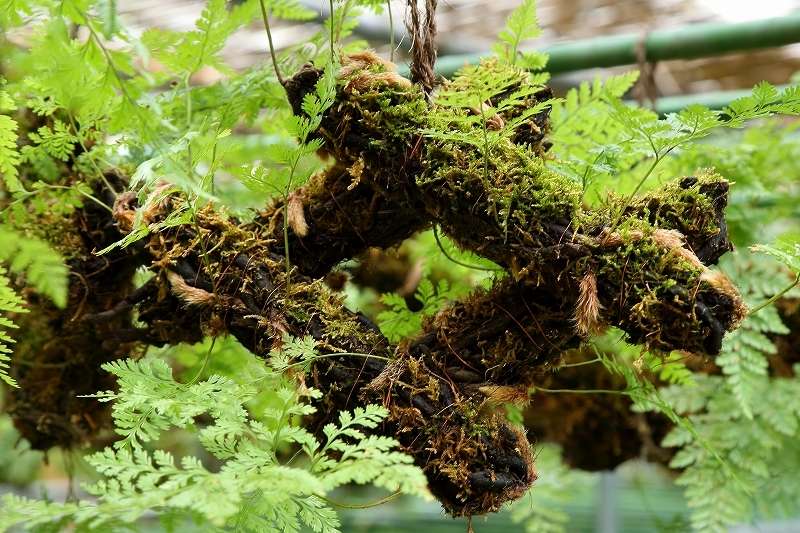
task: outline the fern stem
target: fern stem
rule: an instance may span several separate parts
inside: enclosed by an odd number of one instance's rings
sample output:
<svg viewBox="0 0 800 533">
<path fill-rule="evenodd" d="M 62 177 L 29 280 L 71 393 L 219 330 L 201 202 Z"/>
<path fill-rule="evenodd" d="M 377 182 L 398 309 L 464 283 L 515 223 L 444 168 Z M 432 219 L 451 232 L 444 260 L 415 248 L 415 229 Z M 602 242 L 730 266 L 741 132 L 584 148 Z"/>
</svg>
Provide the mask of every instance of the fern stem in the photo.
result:
<svg viewBox="0 0 800 533">
<path fill-rule="evenodd" d="M 490 271 L 501 271 L 505 269 L 498 267 L 484 267 L 477 265 L 473 265 L 462 262 L 450 256 L 444 247 L 440 240 L 436 226 L 434 226 L 433 231 L 434 236 L 438 246 L 440 250 L 446 258 L 452 262 L 470 269 Z"/>
<path fill-rule="evenodd" d="M 277 79 L 282 86 L 285 82 L 279 71 L 278 63 L 276 55 L 267 14 L 264 2 L 264 0 L 259 0 L 262 16 L 264 22 L 269 44 L 270 52 Z"/>
<path fill-rule="evenodd" d="M 337 42 L 340 38 L 344 23 L 345 19 L 346 19 L 350 4 L 350 0 L 345 0 L 344 4 L 342 8 L 342 13 L 338 20 L 337 29 L 335 36 Z"/>
<path fill-rule="evenodd" d="M 68 116 L 76 138 L 89 159 L 97 174 L 111 193 L 116 198 L 118 195 L 117 191 L 113 188 L 106 178 L 104 174 L 100 169 L 94 159 L 90 154 L 89 150 L 79 134 L 79 129 L 72 112 L 68 112 Z"/>
<path fill-rule="evenodd" d="M 387 7 L 389 19 L 390 46 L 390 61 L 394 63 L 394 55 L 395 49 L 394 42 L 393 19 L 392 11 L 391 6 L 391 0 L 387 0 Z"/>
<path fill-rule="evenodd" d="M 283 213 L 283 226 L 284 248 L 285 259 L 286 277 L 286 303 L 288 304 L 290 293 L 290 275 L 291 269 L 289 247 L 288 224 L 288 191 L 283 197 L 284 204 Z M 291 184 L 291 177 L 290 182 Z"/>
<path fill-rule="evenodd" d="M 347 504 L 329 498 L 324 496 L 316 496 L 328 503 L 335 506 L 350 509 L 365 509 L 381 505 L 393 500 L 402 495 L 402 491 L 397 491 L 383 498 L 364 504 Z"/>
<path fill-rule="evenodd" d="M 187 130 L 187 131 L 191 129 L 192 117 L 192 102 L 191 95 L 190 76 L 188 73 L 184 79 L 184 88 L 186 95 Z M 187 145 L 188 167 L 188 172 L 190 178 L 193 173 L 193 162 L 191 144 L 191 139 L 189 139 Z"/>
<path fill-rule="evenodd" d="M 216 341 L 216 337 L 212 337 L 210 346 L 206 354 L 206 356 L 200 369 L 193 379 L 189 381 L 186 386 L 194 385 L 201 376 L 206 367 L 213 349 Z"/>
<path fill-rule="evenodd" d="M 56 185 L 44 184 L 41 188 L 33 191 L 25 191 L 22 195 L 17 196 L 15 200 L 7 204 L 4 209 L 0 210 L 0 216 L 10 208 L 15 205 L 23 202 L 32 196 L 34 196 L 48 189 L 60 189 L 78 192 L 80 194 L 93 201 L 101 207 L 112 213 L 113 209 L 94 196 L 83 191 L 80 188 Z"/>
<path fill-rule="evenodd" d="M 331 54 L 331 62 L 335 61 L 334 60 L 334 32 L 333 28 L 334 24 L 334 0 L 329 0 L 329 12 L 330 10 L 329 22 L 330 26 L 329 31 L 329 35 L 330 45 L 329 43 Z"/>
<path fill-rule="evenodd" d="M 589 167 L 588 165 L 581 179 L 582 185 L 583 194 L 585 194 L 588 185 L 587 180 L 589 172 Z M 591 165 L 596 165 L 600 159 L 605 153 L 605 149 L 597 155 Z"/>
<path fill-rule="evenodd" d="M 313 357 L 299 362 L 290 364 L 286 367 L 287 369 L 294 368 L 302 368 L 304 365 L 309 364 L 314 360 L 326 358 L 349 356 L 352 357 L 357 357 L 372 358 L 378 360 L 389 362 L 393 361 L 392 358 L 363 353 L 339 352 L 334 352 L 334 353 L 314 355 Z"/>
<path fill-rule="evenodd" d="M 198 221 L 197 221 L 195 205 L 184 192 L 186 196 L 187 206 L 192 218 L 192 222 L 198 237 L 198 241 L 201 248 L 203 262 L 207 272 L 210 274 L 210 262 L 200 226 Z M 217 288 L 215 283 L 213 289 L 213 293 L 217 295 Z"/>
<path fill-rule="evenodd" d="M 597 394 L 601 393 L 606 394 L 611 394 L 628 395 L 630 391 L 635 389 L 614 390 L 596 389 L 579 390 L 577 389 L 548 389 L 536 386 L 533 386 L 535 390 L 540 392 L 555 393 L 563 393 L 586 394 Z"/>
<path fill-rule="evenodd" d="M 757 312 L 773 303 L 800 283 L 800 274 L 798 274 L 794 282 L 793 282 L 769 299 L 756 307 L 750 310 L 747 315 L 749 317 Z"/>
<path fill-rule="evenodd" d="M 559 369 L 564 368 L 569 368 L 578 367 L 591 364 L 597 363 L 602 361 L 602 359 L 598 358 L 592 360 L 575 363 L 562 365 Z"/>
<path fill-rule="evenodd" d="M 622 207 L 616 215 L 609 229 L 604 243 L 616 229 L 624 213 L 630 205 L 638 192 L 652 173 L 660 161 L 661 161 L 664 156 L 656 155 L 654 162 L 638 183 L 631 194 L 626 199 Z"/>
</svg>

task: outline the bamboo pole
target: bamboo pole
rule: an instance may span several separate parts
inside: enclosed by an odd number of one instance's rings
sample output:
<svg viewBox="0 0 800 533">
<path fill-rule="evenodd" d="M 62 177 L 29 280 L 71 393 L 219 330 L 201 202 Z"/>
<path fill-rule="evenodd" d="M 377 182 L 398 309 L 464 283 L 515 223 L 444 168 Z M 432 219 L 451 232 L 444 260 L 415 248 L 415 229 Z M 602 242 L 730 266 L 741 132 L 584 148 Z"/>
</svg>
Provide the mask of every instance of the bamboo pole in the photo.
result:
<svg viewBox="0 0 800 533">
<path fill-rule="evenodd" d="M 675 29 L 653 31 L 647 35 L 645 43 L 647 61 L 660 61 L 676 59 L 691 59 L 744 51 L 783 46 L 800 42 L 800 12 L 779 17 L 735 24 L 723 23 L 694 24 Z M 583 40 L 549 45 L 537 49 L 550 55 L 546 71 L 556 74 L 592 68 L 602 68 L 638 63 L 637 50 L 643 35 L 637 34 L 606 36 Z M 436 67 L 439 74 L 449 77 L 466 63 L 476 64 L 480 57 L 490 57 L 492 52 L 452 55 L 439 57 Z"/>
</svg>

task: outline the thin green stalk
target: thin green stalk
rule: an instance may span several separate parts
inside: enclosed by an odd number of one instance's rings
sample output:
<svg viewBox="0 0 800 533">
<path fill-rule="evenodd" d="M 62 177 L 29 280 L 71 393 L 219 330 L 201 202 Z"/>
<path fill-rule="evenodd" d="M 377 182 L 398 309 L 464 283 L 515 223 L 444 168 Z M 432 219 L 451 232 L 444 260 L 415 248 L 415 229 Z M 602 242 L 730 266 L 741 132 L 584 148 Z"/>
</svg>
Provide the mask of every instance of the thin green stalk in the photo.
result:
<svg viewBox="0 0 800 533">
<path fill-rule="evenodd" d="M 350 0 L 345 0 L 342 10 L 341 16 L 339 17 L 336 34 L 336 38 L 337 42 L 340 38 L 343 26 L 345 18 L 346 20 L 348 9 L 349 11 Z"/>
<path fill-rule="evenodd" d="M 300 368 L 318 359 L 348 356 L 370 358 L 390 362 L 394 359 L 386 357 L 363 353 L 335 352 L 328 354 L 315 355 L 308 359 L 291 364 L 286 367 L 286 369 L 296 368 Z"/>
<path fill-rule="evenodd" d="M 589 171 L 589 167 L 588 165 L 581 180 L 582 182 L 582 186 L 583 194 L 587 193 L 586 192 L 587 186 L 587 179 Z M 603 151 L 595 157 L 594 161 L 593 161 L 592 165 L 595 165 L 600 158 L 604 153 L 604 151 Z"/>
<path fill-rule="evenodd" d="M 281 412 L 280 416 L 277 420 L 278 426 L 274 433 L 274 434 L 270 448 L 270 452 L 274 463 L 279 464 L 278 457 L 277 459 L 276 451 L 280 442 L 280 438 L 282 430 L 287 424 L 285 420 L 287 416 L 287 411 L 289 407 L 289 403 L 285 403 Z"/>
<path fill-rule="evenodd" d="M 197 382 L 197 381 L 201 376 L 203 372 L 206 367 L 213 349 L 216 341 L 216 336 L 212 340 L 208 350 L 206 356 L 200 369 L 193 379 L 189 381 L 186 385 L 187 387 L 192 385 Z"/>
<path fill-rule="evenodd" d="M 283 196 L 284 205 L 283 212 L 283 225 L 284 247 L 285 258 L 286 278 L 286 300 L 287 304 L 290 294 L 290 273 L 291 269 L 289 247 L 288 222 L 288 193 Z M 291 187 L 287 187 L 288 190 L 291 190 Z M 292 168 L 292 177 L 294 172 Z M 292 181 L 290 176 L 290 183 Z"/>
<path fill-rule="evenodd" d="M 197 233 L 202 253 L 203 261 L 207 271 L 210 272 L 210 261 L 207 255 L 205 243 L 202 237 L 202 232 L 196 217 L 196 211 L 194 203 L 187 197 L 187 205 L 192 217 L 193 224 Z M 187 118 L 187 130 L 191 129 L 192 117 L 192 102 L 190 80 L 190 76 L 188 73 L 184 78 L 184 89 L 186 94 Z M 194 173 L 194 168 L 191 145 L 191 140 L 189 140 L 187 145 L 188 167 L 187 175 L 191 178 Z M 215 295 L 216 293 L 216 287 L 213 288 Z"/>
<path fill-rule="evenodd" d="M 80 135 L 77 123 L 72 112 L 69 112 L 68 115 L 71 125 L 81 147 L 89 159 L 97 174 L 114 197 L 118 196 L 118 194 L 108 181 L 103 173 L 100 169 Z"/>
<path fill-rule="evenodd" d="M 215 195 L 215 172 L 212 172 L 211 176 L 210 185 L 210 192 L 212 196 Z M 217 143 L 216 141 L 215 143 L 212 150 L 212 164 L 216 161 Z"/>
<path fill-rule="evenodd" d="M 484 145 L 484 184 L 487 189 L 487 196 L 489 192 L 488 188 L 489 184 L 488 172 L 489 158 L 489 148 L 488 131 L 487 120 L 483 103 L 482 95 L 479 91 L 479 107 L 481 114 L 482 129 Z"/>
<path fill-rule="evenodd" d="M 346 504 L 329 498 L 324 496 L 317 496 L 320 498 L 330 504 L 339 507 L 350 509 L 366 509 L 387 503 L 395 499 L 403 493 L 399 491 L 397 491 L 383 498 L 364 504 Z"/>
<path fill-rule="evenodd" d="M 548 389 L 536 386 L 533 387 L 537 391 L 551 393 L 564 393 L 587 394 L 595 394 L 599 393 L 610 394 L 617 394 L 624 395 L 628 394 L 631 389 L 627 389 L 620 391 L 599 389 L 591 390 L 563 389 Z"/>
<path fill-rule="evenodd" d="M 259 0 L 262 16 L 264 22 L 269 44 L 270 52 L 276 76 L 279 82 L 283 85 L 284 81 L 279 71 L 277 59 L 274 46 L 267 14 L 264 2 L 263 0 Z"/>
<path fill-rule="evenodd" d="M 505 269 L 498 267 L 485 267 L 477 265 L 473 265 L 462 262 L 450 256 L 444 247 L 439 238 L 438 232 L 436 226 L 434 226 L 433 231 L 435 239 L 440 250 L 447 259 L 454 263 L 468 268 L 477 270 L 494 271 L 501 271 Z"/>
<path fill-rule="evenodd" d="M 34 196 L 48 189 L 62 189 L 75 191 L 98 204 L 101 207 L 112 213 L 113 209 L 94 196 L 83 191 L 78 188 L 65 186 L 44 184 L 42 188 L 32 191 L 27 191 L 22 195 L 18 197 L 13 201 L 6 205 L 4 209 L 0 210 L 0 214 L 2 214 L 14 205 L 23 202 L 32 196 Z"/>
<path fill-rule="evenodd" d="M 243 531 L 242 524 L 243 521 L 253 503 L 254 500 L 261 495 L 262 489 L 258 489 L 249 497 L 245 497 L 246 503 L 242 508 L 241 511 L 237 514 L 236 519 L 235 526 L 233 530 L 235 532 Z"/>
<path fill-rule="evenodd" d="M 632 202 L 638 192 L 652 173 L 660 161 L 662 160 L 663 156 L 657 154 L 652 165 L 641 179 L 633 191 L 626 199 L 624 204 L 615 217 L 607 233 L 606 240 L 610 237 L 617 227 L 623 215 Z"/>
<path fill-rule="evenodd" d="M 769 299 L 758 306 L 752 309 L 748 313 L 748 317 L 773 303 L 800 283 L 800 274 L 797 274 L 795 281 L 793 282 L 778 293 Z"/>
<path fill-rule="evenodd" d="M 565 364 L 558 368 L 569 368 L 582 366 L 597 363 L 603 361 L 599 358 L 592 360 L 569 364 Z"/>
<path fill-rule="evenodd" d="M 391 8 L 391 0 L 387 0 L 387 7 L 389 18 L 390 40 L 390 61 L 394 63 L 394 53 L 395 49 L 394 44 L 393 21 L 392 9 Z"/>
<path fill-rule="evenodd" d="M 192 102 L 191 95 L 190 76 L 187 74 L 184 79 L 184 89 L 186 94 L 187 122 L 187 130 L 191 129 L 192 115 Z M 187 146 L 187 152 L 189 164 L 189 174 L 191 178 L 193 172 L 191 143 L 193 142 L 189 139 Z"/>
<path fill-rule="evenodd" d="M 334 0 L 329 0 L 330 22 L 330 27 L 329 32 L 330 42 L 331 60 L 333 63 L 334 57 L 334 28 L 333 30 L 334 22 Z"/>
<path fill-rule="evenodd" d="M 210 262 L 200 226 L 197 220 L 195 207 L 187 196 L 187 205 L 192 218 L 192 223 L 198 236 L 198 239 L 201 249 L 203 261 L 207 272 L 210 273 Z M 213 290 L 214 294 L 217 295 L 217 289 L 215 284 Z"/>
</svg>

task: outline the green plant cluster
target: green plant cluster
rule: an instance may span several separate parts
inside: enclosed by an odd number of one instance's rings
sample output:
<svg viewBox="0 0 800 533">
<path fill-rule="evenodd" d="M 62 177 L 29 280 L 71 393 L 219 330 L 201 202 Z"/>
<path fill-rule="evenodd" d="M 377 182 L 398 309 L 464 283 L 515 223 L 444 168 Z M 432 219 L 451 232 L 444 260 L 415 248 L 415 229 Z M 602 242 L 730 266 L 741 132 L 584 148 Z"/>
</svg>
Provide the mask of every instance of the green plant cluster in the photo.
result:
<svg viewBox="0 0 800 533">
<path fill-rule="evenodd" d="M 789 333 L 774 307 L 768 306 L 779 297 L 793 294 L 797 281 L 797 189 L 791 174 L 793 155 L 798 149 L 796 126 L 773 118 L 734 132 L 715 131 L 710 138 L 698 141 L 720 126 L 742 127 L 741 116 L 758 117 L 766 109 L 796 114 L 796 87 L 780 95 L 766 83 L 756 87 L 752 96 L 733 103 L 719 114 L 694 106 L 677 116 L 659 120 L 654 113 L 626 109 L 614 102 L 636 77 L 631 75 L 586 84 L 567 95 L 564 104 L 557 104 L 552 115 L 554 151 L 562 153 L 556 167 L 583 184 L 586 202 L 609 202 L 600 190 L 613 187 L 618 193 L 648 187 L 663 175 L 690 174 L 698 168 L 714 168 L 734 183 L 726 212 L 729 231 L 738 250 L 721 260 L 721 267 L 728 272 L 753 308 L 744 324 L 725 338 L 721 354 L 714 361 L 722 373 L 690 370 L 697 365 L 678 353 L 661 362 L 650 354 L 639 360 L 659 372 L 661 379 L 674 384 L 657 392 L 659 406 L 641 396 L 638 401 L 643 410 L 671 410 L 680 421 L 661 445 L 679 450 L 669 466 L 683 470 L 678 483 L 684 487 L 693 531 L 720 532 L 733 524 L 796 514 L 797 486 L 786 472 L 792 471 L 798 433 L 797 415 L 791 408 L 798 392 L 796 378 L 776 374 L 775 362 L 783 357 L 773 343 L 776 335 Z M 622 370 L 639 354 L 624 355 L 624 350 L 608 347 L 630 362 L 611 363 Z M 627 204 L 623 196 L 610 202 L 618 208 Z M 774 243 L 748 246 L 774 236 Z M 768 254 L 779 260 L 785 267 L 768 258 Z"/>
<path fill-rule="evenodd" d="M 211 523 L 218 530 L 225 526 L 237 531 L 299 531 L 302 523 L 320 532 L 335 532 L 339 523 L 324 494 L 345 483 L 366 483 L 427 498 L 424 476 L 407 455 L 391 449 L 398 445 L 393 438 L 365 435 L 363 430 L 373 428 L 389 413 L 384 407 L 369 406 L 340 414 L 338 425 L 331 423 L 324 427 L 325 442 L 321 442 L 295 423 L 299 418 L 313 413 L 314 408 L 302 401 L 302 394 L 319 397 L 321 392 L 308 389 L 300 391 L 278 371 L 267 371 L 264 366 L 252 360 L 240 382 L 217 375 L 185 385 L 174 380 L 171 368 L 161 359 L 107 363 L 103 368 L 117 376 L 120 389 L 97 394 L 99 401 L 114 401 L 113 412 L 117 432 L 123 437 L 113 446 L 86 458 L 87 463 L 106 478 L 83 488 L 100 499 L 95 505 L 86 502 L 57 505 L 11 496 L 5 497 L 0 516 L 0 530 L 5 531 L 16 524 L 24 524 L 25 531 L 56 530 L 71 524 L 79 531 L 114 531 L 128 527 L 149 510 L 157 510 L 167 523 L 179 524 L 178 517 L 186 515 Z M 198 431 L 198 439 L 205 450 L 224 464 L 213 473 L 197 457 L 183 456 L 178 463 L 168 451 L 144 447 L 172 427 L 196 431 L 194 420 L 206 413 L 214 420 Z M 274 352 L 273 359 L 314 358 L 307 342 L 287 338 L 283 352 Z M 243 404 L 268 391 L 274 401 L 255 419 Z M 282 451 L 296 446 L 299 450 L 288 463 L 278 459 Z"/>
</svg>

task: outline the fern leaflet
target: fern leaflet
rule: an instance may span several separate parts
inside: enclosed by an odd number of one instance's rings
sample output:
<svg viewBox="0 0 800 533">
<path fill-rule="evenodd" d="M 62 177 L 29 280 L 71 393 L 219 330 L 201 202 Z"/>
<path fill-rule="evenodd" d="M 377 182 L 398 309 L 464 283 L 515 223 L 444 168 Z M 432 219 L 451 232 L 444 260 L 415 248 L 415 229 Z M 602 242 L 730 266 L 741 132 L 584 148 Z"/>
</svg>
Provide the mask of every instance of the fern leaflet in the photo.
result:
<svg viewBox="0 0 800 533">
<path fill-rule="evenodd" d="M 9 344 L 16 342 L 5 332 L 3 328 L 18 328 L 10 319 L 3 315 L 6 313 L 25 313 L 29 311 L 24 308 L 25 301 L 14 292 L 9 286 L 10 281 L 6 276 L 6 270 L 0 265 L 0 378 L 9 385 L 14 387 L 18 386 L 16 382 L 8 373 L 11 350 Z"/>
</svg>

